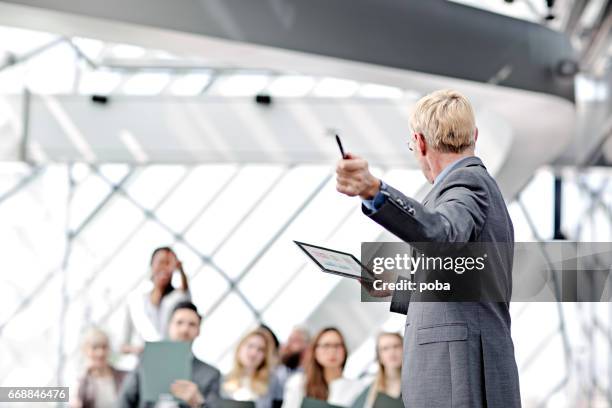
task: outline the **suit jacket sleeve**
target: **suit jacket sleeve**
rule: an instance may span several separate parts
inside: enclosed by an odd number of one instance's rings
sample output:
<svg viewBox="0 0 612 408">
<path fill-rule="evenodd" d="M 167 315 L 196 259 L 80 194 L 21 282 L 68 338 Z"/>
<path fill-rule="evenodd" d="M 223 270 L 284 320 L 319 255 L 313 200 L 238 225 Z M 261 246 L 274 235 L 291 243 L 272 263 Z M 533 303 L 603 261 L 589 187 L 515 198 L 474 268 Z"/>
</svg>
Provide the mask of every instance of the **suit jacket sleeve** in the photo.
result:
<svg viewBox="0 0 612 408">
<path fill-rule="evenodd" d="M 201 391 L 205 401 L 204 406 L 207 408 L 219 408 L 221 403 L 220 392 L 220 382 L 221 376 L 220 372 L 215 368 L 212 374 L 212 379 L 208 383 Z"/>
<path fill-rule="evenodd" d="M 427 208 L 415 200 L 406 196 L 389 186 L 387 188 L 387 198 L 380 208 L 373 213 L 362 205 L 362 211 L 380 225 L 404 241 L 409 242 L 467 242 L 476 240 L 485 225 L 488 206 L 488 192 L 486 183 L 480 176 L 467 168 L 461 168 L 450 173 L 443 181 L 443 185 L 435 200 L 433 208 Z"/>
<path fill-rule="evenodd" d="M 462 168 L 452 172 L 447 176 L 439 193 L 434 199 L 433 208 L 428 208 L 387 185 L 387 199 L 377 211 L 373 212 L 362 206 L 362 211 L 376 222 L 401 239 L 409 243 L 426 242 L 468 242 L 477 239 L 485 224 L 488 207 L 488 191 L 485 181 L 478 175 L 466 168 Z M 407 314 L 411 294 L 406 290 L 394 291 L 390 307 L 391 312 Z"/>
<path fill-rule="evenodd" d="M 120 392 L 118 406 L 121 408 L 133 408 L 138 407 L 140 401 L 139 394 L 139 380 L 138 367 L 135 370 L 128 374 L 123 382 L 122 387 Z"/>
</svg>

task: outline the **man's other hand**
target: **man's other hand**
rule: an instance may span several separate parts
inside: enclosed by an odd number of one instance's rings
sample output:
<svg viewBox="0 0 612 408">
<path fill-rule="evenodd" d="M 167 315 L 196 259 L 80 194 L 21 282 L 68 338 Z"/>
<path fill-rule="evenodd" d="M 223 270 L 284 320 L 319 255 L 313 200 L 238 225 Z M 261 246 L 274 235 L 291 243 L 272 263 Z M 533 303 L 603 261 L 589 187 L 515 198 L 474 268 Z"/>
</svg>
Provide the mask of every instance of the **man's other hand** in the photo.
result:
<svg viewBox="0 0 612 408">
<path fill-rule="evenodd" d="M 378 192 L 380 188 L 380 181 L 371 174 L 366 160 L 350 153 L 347 153 L 344 159 L 338 161 L 336 169 L 337 177 L 337 191 L 350 196 L 359 196 L 363 199 L 372 199 Z"/>
</svg>

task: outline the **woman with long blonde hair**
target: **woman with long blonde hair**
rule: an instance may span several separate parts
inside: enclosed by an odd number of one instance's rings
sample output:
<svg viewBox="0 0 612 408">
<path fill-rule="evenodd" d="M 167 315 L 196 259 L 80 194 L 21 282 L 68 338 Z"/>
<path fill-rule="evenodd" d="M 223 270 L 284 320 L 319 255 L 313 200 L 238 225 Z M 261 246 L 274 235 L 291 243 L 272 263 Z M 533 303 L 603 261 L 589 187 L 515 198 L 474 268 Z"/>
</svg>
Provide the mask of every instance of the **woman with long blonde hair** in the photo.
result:
<svg viewBox="0 0 612 408">
<path fill-rule="evenodd" d="M 376 356 L 378 368 L 377 374 L 371 386 L 365 403 L 364 408 L 371 408 L 373 405 L 378 393 L 382 393 L 394 398 L 400 398 L 401 390 L 401 375 L 403 344 L 403 338 L 399 333 L 389 332 L 383 332 L 378 335 L 376 343 Z"/>
<path fill-rule="evenodd" d="M 261 329 L 256 329 L 246 334 L 239 343 L 234 354 L 234 366 L 224 380 L 221 391 L 224 398 L 242 401 L 254 401 L 257 408 L 270 408 L 272 403 L 270 392 L 270 383 L 273 366 L 273 346 L 268 335 Z"/>
</svg>

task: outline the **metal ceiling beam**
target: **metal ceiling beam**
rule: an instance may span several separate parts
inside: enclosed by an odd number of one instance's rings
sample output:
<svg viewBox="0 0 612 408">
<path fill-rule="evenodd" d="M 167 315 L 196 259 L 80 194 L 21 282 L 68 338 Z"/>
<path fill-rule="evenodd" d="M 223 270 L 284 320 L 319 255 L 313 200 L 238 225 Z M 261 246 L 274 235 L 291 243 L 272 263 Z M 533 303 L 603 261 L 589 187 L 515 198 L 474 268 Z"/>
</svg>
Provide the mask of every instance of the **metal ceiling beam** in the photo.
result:
<svg viewBox="0 0 612 408">
<path fill-rule="evenodd" d="M 512 65 L 512 74 L 503 82 L 504 86 L 550 94 L 573 100 L 573 84 L 556 78 L 555 69 L 560 60 L 575 58 L 568 36 L 537 24 L 442 0 L 346 0 L 274 1 L 213 0 L 170 2 L 163 0 L 108 0 L 102 3 L 73 0 L 11 0 L 0 3 L 13 7 L 0 9 L 0 23 L 63 30 L 62 34 L 91 36 L 96 34 L 88 31 L 94 24 L 102 32 L 113 31 L 112 23 L 151 28 L 198 37 L 220 39 L 327 57 L 486 83 L 504 66 Z M 126 43 L 139 36 L 130 36 L 124 31 Z M 80 17 L 97 24 L 77 22 Z M 59 24 L 63 16 L 71 20 Z M 101 21 L 108 25 L 106 29 L 100 25 Z"/>
</svg>

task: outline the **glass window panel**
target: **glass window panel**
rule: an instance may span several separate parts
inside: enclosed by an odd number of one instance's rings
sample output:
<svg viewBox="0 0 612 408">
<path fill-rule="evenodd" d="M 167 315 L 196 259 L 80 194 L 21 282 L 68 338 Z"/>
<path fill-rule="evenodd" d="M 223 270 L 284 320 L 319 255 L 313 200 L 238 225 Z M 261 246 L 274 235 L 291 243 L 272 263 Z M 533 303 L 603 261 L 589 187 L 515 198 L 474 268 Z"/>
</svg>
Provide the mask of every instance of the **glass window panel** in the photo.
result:
<svg viewBox="0 0 612 408">
<path fill-rule="evenodd" d="M 349 97 L 355 94 L 359 87 L 357 82 L 350 80 L 334 78 L 323 78 L 318 82 L 313 91 L 313 95 L 321 97 L 335 97 L 344 98 Z"/>
<path fill-rule="evenodd" d="M 123 92 L 130 95 L 140 95 L 145 96 L 156 95 L 162 92 L 165 87 L 167 86 L 170 81 L 170 74 L 166 73 L 152 72 L 147 72 L 143 73 L 137 73 L 125 81 L 122 87 Z"/>
<path fill-rule="evenodd" d="M 25 294 L 24 288 L 18 287 L 8 280 L 4 278 L 0 278 L 0 323 L 5 322 L 15 311 L 20 302 L 22 301 Z"/>
<path fill-rule="evenodd" d="M 183 268 L 188 278 L 189 278 L 196 274 L 203 264 L 200 255 L 195 252 L 189 247 L 182 243 L 174 242 L 171 246 L 177 255 L 177 256 L 182 263 L 183 264 Z M 173 283 L 179 283 L 180 281 L 178 272 L 174 277 Z"/>
<path fill-rule="evenodd" d="M 244 96 L 249 96 L 254 95 L 263 90 L 270 80 L 269 74 L 246 73 L 244 74 L 230 74 L 217 77 L 208 91 L 209 94 L 219 95 L 231 97 Z"/>
<path fill-rule="evenodd" d="M 70 228 L 74 230 L 79 227 L 104 199 L 108 196 L 111 191 L 110 185 L 98 177 L 93 176 L 87 178 L 77 185 L 73 192 L 69 212 Z"/>
<path fill-rule="evenodd" d="M 534 223 L 539 237 L 543 239 L 550 239 L 553 234 L 553 207 L 554 181 L 553 174 L 548 170 L 538 170 L 530 182 L 521 193 L 521 200 L 528 211 L 529 217 Z"/>
<path fill-rule="evenodd" d="M 375 98 L 388 98 L 395 99 L 403 97 L 403 92 L 401 88 L 383 85 L 375 84 L 364 84 L 359 87 L 358 95 L 362 97 Z"/>
<path fill-rule="evenodd" d="M 253 258 L 273 236 L 289 219 L 306 199 L 323 180 L 329 172 L 328 166 L 301 166 L 290 171 L 251 214 L 214 258 L 218 265 L 225 270 L 232 276 L 238 276 Z"/>
<path fill-rule="evenodd" d="M 40 338 L 44 331 L 51 325 L 57 325 L 60 312 L 61 290 L 61 281 L 57 273 L 49 279 L 44 288 L 34 295 L 31 299 L 15 317 L 7 323 L 2 332 L 2 338 L 11 341 L 26 342 L 33 339 Z"/>
<path fill-rule="evenodd" d="M 57 343 L 54 338 L 46 337 L 38 337 L 30 340 L 17 342 L 11 342 L 15 351 L 28 351 L 19 356 L 20 361 L 18 365 L 13 366 L 2 382 L 1 386 L 51 386 L 50 382 L 55 378 L 56 368 L 54 363 L 57 355 Z"/>
<path fill-rule="evenodd" d="M 25 65 L 17 65 L 4 68 L 0 73 L 0 93 L 7 95 L 22 94 L 25 87 L 26 69 Z"/>
<path fill-rule="evenodd" d="M 78 241 L 74 241 L 71 248 L 68 266 L 68 278 L 67 285 L 69 296 L 75 296 L 73 295 L 89 283 L 89 279 L 95 275 L 99 262 L 101 262 L 96 253 L 92 251 L 82 242 Z"/>
<path fill-rule="evenodd" d="M 299 268 L 305 265 L 307 260 L 296 251 L 300 251 L 291 240 L 279 240 L 269 251 L 256 265 L 240 282 L 238 286 L 255 308 L 260 309 L 270 302 L 277 292 L 280 290 Z"/>
<path fill-rule="evenodd" d="M 344 278 L 321 272 L 314 264 L 309 264 L 303 270 L 296 274 L 294 279 L 288 287 L 280 294 L 263 314 L 263 321 L 279 333 L 288 333 L 292 327 L 305 321 L 310 314 L 317 308 L 320 303 L 334 287 L 338 284 L 339 280 Z M 291 309 L 291 319 L 287 319 L 287 311 Z"/>
<path fill-rule="evenodd" d="M 27 66 L 27 73 L 26 79 L 28 88 L 35 93 L 48 94 L 61 94 L 72 93 L 74 89 L 76 74 L 76 57 L 74 49 L 68 44 L 63 43 L 50 48 L 39 54 L 31 58 L 26 62 Z"/>
<path fill-rule="evenodd" d="M 63 348 L 64 352 L 68 357 L 76 352 L 80 360 L 82 351 L 80 346 L 82 342 L 82 336 L 88 327 L 85 322 L 85 318 L 88 311 L 85 299 L 80 299 L 78 300 L 69 302 L 65 314 L 63 340 Z"/>
<path fill-rule="evenodd" d="M 385 173 L 381 178 L 388 184 L 399 190 L 406 195 L 410 197 L 415 197 L 420 190 L 428 186 L 427 182 L 423 175 L 422 171 L 417 169 L 403 169 L 401 170 L 391 170 Z"/>
<path fill-rule="evenodd" d="M 331 179 L 321 191 L 296 219 L 246 276 L 240 281 L 239 286 L 245 295 L 254 303 L 255 307 L 260 308 L 269 302 L 274 295 L 293 274 L 308 261 L 293 242 L 294 240 L 323 245 L 331 235 L 332 231 L 338 227 L 349 213 L 361 214 L 359 200 L 353 200 L 338 193 L 335 188 L 336 183 L 335 179 Z"/>
<path fill-rule="evenodd" d="M 151 209 L 158 205 L 159 203 L 167 194 L 185 175 L 187 170 L 184 166 L 176 165 L 154 165 L 141 168 L 135 178 L 130 181 L 127 190 L 128 194 L 144 207 Z"/>
<path fill-rule="evenodd" d="M 98 59 L 105 46 L 104 42 L 95 39 L 80 37 L 73 37 L 71 40 L 74 45 L 79 48 L 79 51 L 86 55 L 89 59 L 94 60 Z"/>
<path fill-rule="evenodd" d="M 153 250 L 158 247 L 166 245 L 171 242 L 172 236 L 154 222 L 149 221 L 142 227 L 130 242 L 123 246 L 119 252 L 114 256 L 108 266 L 98 273 L 97 279 L 88 288 L 88 294 L 95 302 L 92 306 L 93 319 L 98 319 L 101 314 L 106 314 L 108 305 L 112 305 L 116 303 L 125 301 L 126 295 L 140 284 L 148 280 L 150 273 L 150 257 Z"/>
<path fill-rule="evenodd" d="M 105 179 L 106 179 L 113 183 L 117 183 L 123 179 L 127 174 L 130 170 L 130 166 L 125 164 L 116 164 L 103 164 L 98 167 L 99 171 L 101 172 Z"/>
<path fill-rule="evenodd" d="M 8 341 L 0 341 L 0 356 L 3 356 L 0 360 L 0 386 L 4 386 L 4 382 L 10 374 L 13 368 L 19 366 L 18 360 L 16 354 L 16 350 L 8 346 Z"/>
<path fill-rule="evenodd" d="M 212 77 L 210 72 L 201 72 L 197 73 L 185 74 L 176 78 L 172 83 L 169 88 L 170 93 L 180 96 L 193 96 L 201 93 L 206 85 L 210 82 Z"/>
<path fill-rule="evenodd" d="M 192 296 L 192 300 L 197 307 L 199 311 L 203 316 L 207 316 L 211 307 L 218 302 L 225 293 L 229 286 L 227 280 L 216 270 L 209 266 L 205 266 L 195 270 L 190 281 L 190 289 Z"/>
<path fill-rule="evenodd" d="M 102 69 L 93 71 L 89 70 L 83 71 L 79 79 L 79 92 L 83 94 L 92 95 L 92 94 L 99 95 L 107 95 L 113 92 L 118 87 L 124 77 L 118 72 Z"/>
<path fill-rule="evenodd" d="M 110 56 L 121 59 L 134 59 L 143 57 L 146 53 L 147 50 L 141 47 L 129 44 L 113 44 L 110 48 Z"/>
<path fill-rule="evenodd" d="M 515 242 L 529 242 L 535 239 L 533 235 L 527 219 L 526 219 L 522 210 L 517 202 L 513 202 L 508 205 L 508 211 L 510 216 L 512 220 L 514 230 Z"/>
<path fill-rule="evenodd" d="M 0 49 L 9 51 L 18 55 L 22 55 L 42 46 L 50 43 L 58 37 L 53 34 L 44 32 L 4 26 L 0 26 Z"/>
<path fill-rule="evenodd" d="M 254 327 L 255 323 L 253 314 L 236 294 L 231 293 L 216 310 L 203 321 L 200 335 L 196 340 L 193 347 L 194 353 L 197 357 L 214 364 L 226 353 L 232 351 L 232 343 L 242 336 L 248 330 Z"/>
<path fill-rule="evenodd" d="M 142 211 L 136 207 L 124 197 L 118 195 L 114 197 L 100 213 L 90 222 L 77 239 L 83 243 L 95 255 L 98 260 L 104 259 L 111 255 L 123 241 L 126 238 L 131 234 L 144 219 L 144 215 Z"/>
<path fill-rule="evenodd" d="M 234 226 L 247 212 L 265 190 L 270 186 L 283 170 L 283 167 L 275 166 L 255 166 L 245 166 L 238 175 L 185 235 L 186 239 L 200 250 L 204 254 L 210 254 L 220 242 L 224 239 Z"/>
<path fill-rule="evenodd" d="M 308 76 L 294 75 L 283 75 L 273 80 L 267 90 L 274 96 L 285 97 L 297 97 L 304 96 L 310 92 L 316 83 L 314 78 Z"/>
<path fill-rule="evenodd" d="M 156 212 L 157 216 L 167 225 L 177 231 L 182 231 L 191 224 L 204 206 L 212 199 L 214 194 L 225 184 L 226 184 L 235 171 L 235 167 L 228 165 L 222 165 L 218 166 L 199 166 L 192 169 L 187 177 L 163 204 L 159 208 Z"/>
</svg>

